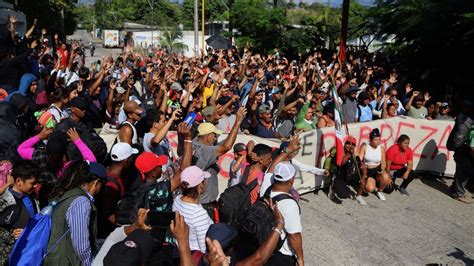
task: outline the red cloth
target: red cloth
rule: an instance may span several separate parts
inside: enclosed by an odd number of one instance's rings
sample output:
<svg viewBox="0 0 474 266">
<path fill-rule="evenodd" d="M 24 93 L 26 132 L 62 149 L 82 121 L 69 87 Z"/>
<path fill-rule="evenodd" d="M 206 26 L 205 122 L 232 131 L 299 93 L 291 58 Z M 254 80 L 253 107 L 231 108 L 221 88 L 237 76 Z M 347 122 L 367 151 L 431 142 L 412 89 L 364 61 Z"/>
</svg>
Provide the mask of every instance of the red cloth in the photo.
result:
<svg viewBox="0 0 474 266">
<path fill-rule="evenodd" d="M 386 160 L 390 160 L 392 162 L 389 170 L 399 170 L 403 168 L 408 162 L 409 161 L 413 161 L 413 151 L 412 149 L 408 147 L 403 154 L 400 151 L 400 146 L 397 144 L 393 144 L 386 152 Z"/>
<path fill-rule="evenodd" d="M 58 49 L 59 54 L 60 52 L 61 57 L 61 61 L 60 66 L 63 67 L 67 67 L 69 63 L 69 54 L 66 50 Z"/>
</svg>

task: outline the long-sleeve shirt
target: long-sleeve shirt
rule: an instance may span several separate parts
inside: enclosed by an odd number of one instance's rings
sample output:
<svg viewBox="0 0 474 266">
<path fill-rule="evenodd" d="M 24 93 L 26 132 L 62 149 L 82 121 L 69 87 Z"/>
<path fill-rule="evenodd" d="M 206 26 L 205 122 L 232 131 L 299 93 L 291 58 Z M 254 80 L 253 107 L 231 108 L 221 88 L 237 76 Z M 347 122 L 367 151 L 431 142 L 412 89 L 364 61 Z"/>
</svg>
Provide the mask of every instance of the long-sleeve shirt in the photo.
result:
<svg viewBox="0 0 474 266">
<path fill-rule="evenodd" d="M 32 160 L 35 150 L 34 146 L 41 140 L 38 136 L 34 136 L 20 144 L 17 150 L 21 158 L 27 160 Z M 77 147 L 81 153 L 85 161 L 86 160 L 87 160 L 91 162 L 96 162 L 96 159 L 93 153 L 87 146 L 79 137 L 78 139 L 73 142 Z"/>
<path fill-rule="evenodd" d="M 305 119 L 306 114 L 307 114 L 310 103 L 311 102 L 306 102 L 308 103 L 305 103 L 299 112 L 296 118 L 295 127 L 296 129 L 309 130 L 316 129 L 316 125 L 314 121 L 309 121 Z"/>
<path fill-rule="evenodd" d="M 101 266 L 103 265 L 103 261 L 105 257 L 108 253 L 112 246 L 119 242 L 123 241 L 127 236 L 125 233 L 125 226 L 121 226 L 121 227 L 116 228 L 107 238 L 102 246 L 100 250 L 94 259 L 92 263 L 92 266 Z"/>
<path fill-rule="evenodd" d="M 83 265 L 87 266 L 91 265 L 92 259 L 92 252 L 91 245 L 89 237 L 90 236 L 89 229 L 91 209 L 91 201 L 93 201 L 93 197 L 89 194 L 87 194 L 87 197 L 81 196 L 75 199 L 71 204 L 66 213 L 66 220 L 71 232 L 71 238 L 72 244 L 77 254 L 82 261 Z"/>
</svg>

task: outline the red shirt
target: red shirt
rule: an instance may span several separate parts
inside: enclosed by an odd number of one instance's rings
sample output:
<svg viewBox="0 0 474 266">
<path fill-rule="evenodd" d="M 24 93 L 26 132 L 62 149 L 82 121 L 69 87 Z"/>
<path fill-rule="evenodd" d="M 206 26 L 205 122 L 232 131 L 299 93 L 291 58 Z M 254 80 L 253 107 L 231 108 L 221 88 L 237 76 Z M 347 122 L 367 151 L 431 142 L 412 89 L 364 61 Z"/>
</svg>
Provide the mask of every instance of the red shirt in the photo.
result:
<svg viewBox="0 0 474 266">
<path fill-rule="evenodd" d="M 413 161 L 413 153 L 412 149 L 408 147 L 403 154 L 400 150 L 400 146 L 397 144 L 393 144 L 386 152 L 386 160 L 390 160 L 391 161 L 391 165 L 389 170 L 399 170 L 403 168 L 404 168 L 408 161 Z"/>
<path fill-rule="evenodd" d="M 251 204 L 253 204 L 258 200 L 259 196 L 260 187 L 262 183 L 264 175 L 264 174 L 265 173 L 260 170 L 250 170 L 250 172 L 247 181 L 247 185 L 249 184 L 256 179 L 257 179 L 257 186 L 252 190 L 250 194 Z"/>
</svg>

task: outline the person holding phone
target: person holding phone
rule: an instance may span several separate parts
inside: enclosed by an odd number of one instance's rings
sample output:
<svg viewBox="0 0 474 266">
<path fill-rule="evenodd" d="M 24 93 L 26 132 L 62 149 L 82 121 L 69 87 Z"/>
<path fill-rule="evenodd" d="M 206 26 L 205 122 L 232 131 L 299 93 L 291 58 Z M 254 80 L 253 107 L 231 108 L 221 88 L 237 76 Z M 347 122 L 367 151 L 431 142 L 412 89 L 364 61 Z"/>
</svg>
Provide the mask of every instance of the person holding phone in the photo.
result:
<svg viewBox="0 0 474 266">
<path fill-rule="evenodd" d="M 390 193 L 393 191 L 392 185 L 392 181 L 389 174 L 386 170 L 385 149 L 381 146 L 380 133 L 378 128 L 374 128 L 369 135 L 370 142 L 362 144 L 362 145 L 359 151 L 359 158 L 366 165 L 362 169 L 362 184 L 365 184 L 364 188 L 367 193 L 375 192 L 378 198 L 384 202 L 385 198 L 383 192 Z"/>
</svg>

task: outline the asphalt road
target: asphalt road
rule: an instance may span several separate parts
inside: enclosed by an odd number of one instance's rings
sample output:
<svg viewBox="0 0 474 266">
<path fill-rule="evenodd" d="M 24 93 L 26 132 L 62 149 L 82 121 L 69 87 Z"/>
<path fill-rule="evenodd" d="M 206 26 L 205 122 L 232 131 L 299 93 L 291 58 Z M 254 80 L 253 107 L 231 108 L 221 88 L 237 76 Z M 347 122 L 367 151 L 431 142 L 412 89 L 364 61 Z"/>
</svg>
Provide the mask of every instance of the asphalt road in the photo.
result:
<svg viewBox="0 0 474 266">
<path fill-rule="evenodd" d="M 321 190 L 303 195 L 301 203 L 305 260 L 307 265 L 386 265 L 390 264 L 405 265 L 439 264 L 460 265 L 474 265 L 474 204 L 469 205 L 455 201 L 447 195 L 448 187 L 453 180 L 422 179 L 414 181 L 408 188 L 412 196 L 407 197 L 395 192 L 387 196 L 387 201 L 381 201 L 374 195 L 369 195 L 366 199 L 368 206 L 361 206 L 352 200 L 345 200 L 341 205 L 337 205 L 328 199 L 325 192 Z M 100 43 L 96 42 L 96 56 L 87 58 L 87 64 L 104 56 L 120 54 L 120 49 L 104 49 Z M 82 39 L 86 45 L 92 40 L 85 31 L 79 30 L 71 38 Z"/>
<path fill-rule="evenodd" d="M 474 265 L 474 205 L 465 204 L 454 200 L 447 195 L 448 187 L 453 180 L 444 180 L 425 179 L 413 181 L 409 187 L 410 197 L 404 196 L 396 192 L 386 196 L 386 201 L 380 201 L 373 193 L 365 198 L 369 206 L 361 206 L 352 200 L 345 200 L 340 206 L 327 199 L 326 193 L 321 190 L 317 192 L 303 195 L 305 201 L 301 201 L 302 213 L 305 261 L 306 265 L 387 265 L 391 264 L 414 265 L 431 264 Z"/>
<path fill-rule="evenodd" d="M 103 56 L 107 56 L 111 55 L 115 58 L 117 54 L 121 53 L 121 49 L 119 48 L 104 48 L 103 49 L 101 40 L 95 39 L 92 38 L 86 31 L 87 30 L 78 30 L 72 35 L 67 38 L 69 38 L 78 40 L 82 40 L 82 41 L 87 48 L 89 43 L 92 42 L 95 44 L 96 48 L 95 52 L 93 57 L 90 56 L 90 52 L 88 48 L 86 51 L 86 66 L 90 66 L 92 62 L 96 62 L 97 60 L 101 60 L 102 55 Z"/>
</svg>

